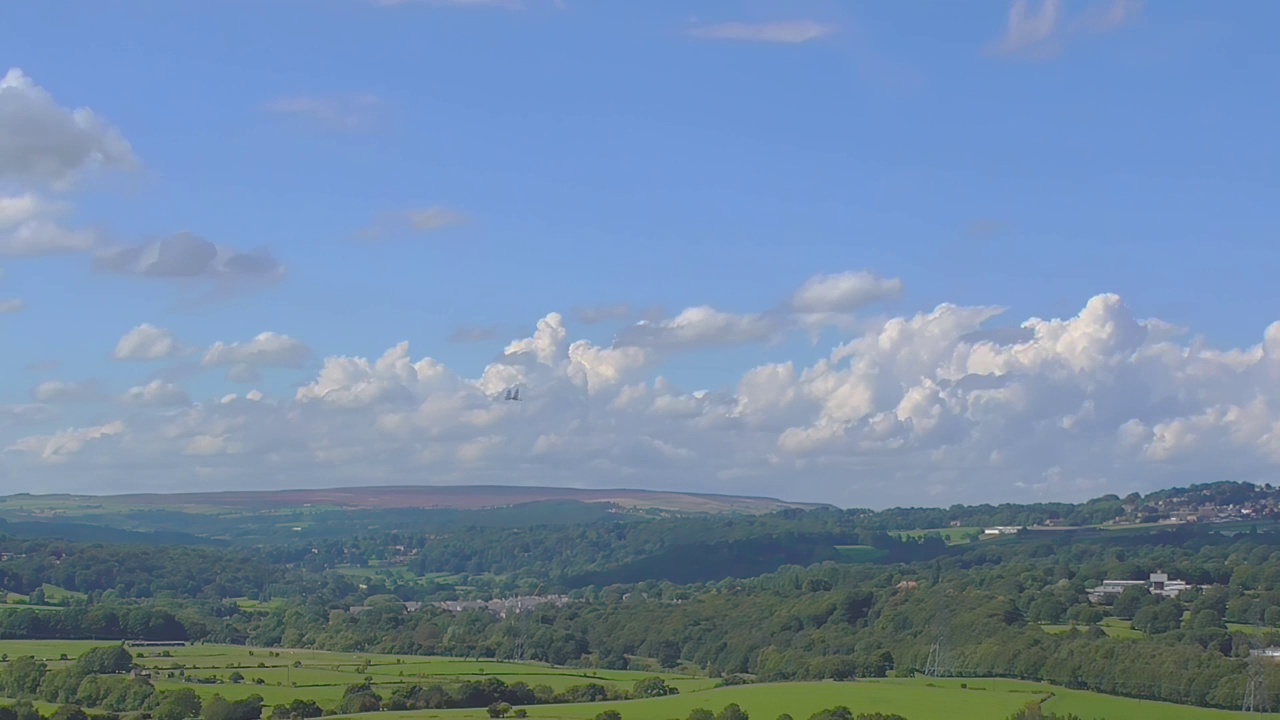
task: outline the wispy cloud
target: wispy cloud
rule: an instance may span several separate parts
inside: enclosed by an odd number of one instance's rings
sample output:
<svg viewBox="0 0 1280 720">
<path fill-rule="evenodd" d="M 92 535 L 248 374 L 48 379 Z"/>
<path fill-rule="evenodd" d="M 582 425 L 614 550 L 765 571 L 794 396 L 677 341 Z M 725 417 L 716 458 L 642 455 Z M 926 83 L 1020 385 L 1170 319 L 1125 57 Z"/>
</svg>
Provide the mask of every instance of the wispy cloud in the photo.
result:
<svg viewBox="0 0 1280 720">
<path fill-rule="evenodd" d="M 622 321 L 631 319 L 633 312 L 629 304 L 614 304 L 589 307 L 574 308 L 573 314 L 578 322 L 588 325 Z"/>
<path fill-rule="evenodd" d="M 457 327 L 450 334 L 448 338 L 450 342 L 461 344 L 470 344 L 488 342 L 496 339 L 501 336 L 502 329 L 496 325 L 489 326 Z"/>
<path fill-rule="evenodd" d="M 377 95 L 366 93 L 346 96 L 324 97 L 302 95 L 294 96 L 284 96 L 271 100 L 262 107 L 265 111 L 273 114 L 303 117 L 320 123 L 331 129 L 350 132 L 369 128 L 377 122 L 384 104 Z"/>
<path fill-rule="evenodd" d="M 1057 52 L 1057 38 L 1061 22 L 1062 5 L 1061 0 L 1041 0 L 1039 8 L 1034 11 L 1030 6 L 1030 0 L 1014 0 L 1008 14 L 1005 33 L 994 49 L 998 53 L 1007 55 L 1018 54 L 1033 54 L 1038 55 L 1053 54 Z"/>
<path fill-rule="evenodd" d="M 45 359 L 28 362 L 24 367 L 27 372 L 36 373 L 52 372 L 61 369 L 62 365 L 62 361 L 55 359 Z"/>
<path fill-rule="evenodd" d="M 1015 0 L 1008 10 L 1005 32 L 988 50 L 995 54 L 1033 59 L 1047 59 L 1057 56 L 1062 50 L 1069 36 L 1105 34 L 1118 30 L 1134 22 L 1142 13 L 1141 0 L 1104 0 L 1087 9 L 1075 18 L 1066 18 L 1063 0 Z"/>
<path fill-rule="evenodd" d="M 384 7 L 395 7 L 409 5 L 434 5 L 439 6 L 473 8 L 488 7 L 512 10 L 518 10 L 523 9 L 523 2 L 519 0 L 370 0 L 376 5 Z"/>
<path fill-rule="evenodd" d="M 1096 33 L 1105 33 L 1117 30 L 1137 20 L 1141 14 L 1143 9 L 1142 0 L 1113 0 L 1104 6 L 1096 6 L 1085 12 L 1075 23 L 1075 28 L 1082 31 Z"/>
<path fill-rule="evenodd" d="M 976 240 L 985 240 L 993 238 L 1008 232 L 1011 228 L 1007 223 L 1001 220 L 993 218 L 979 218 L 968 225 L 965 230 L 965 234 L 969 239 Z"/>
<path fill-rule="evenodd" d="M 408 224 L 417 232 L 431 232 L 458 225 L 465 224 L 470 220 L 465 214 L 444 206 L 434 206 L 424 210 L 410 211 L 407 215 Z"/>
<path fill-rule="evenodd" d="M 835 26 L 810 20 L 792 20 L 761 23 L 728 22 L 697 27 L 688 30 L 687 34 L 698 39 L 711 40 L 721 40 L 779 44 L 802 44 L 818 40 L 831 35 L 837 30 Z"/>
<path fill-rule="evenodd" d="M 469 216 L 455 209 L 442 205 L 435 205 L 428 208 L 389 214 L 383 216 L 357 234 L 358 239 L 369 240 L 377 240 L 390 235 L 409 233 L 416 234 L 427 234 L 437 232 L 452 227 L 468 224 L 471 220 Z"/>
</svg>

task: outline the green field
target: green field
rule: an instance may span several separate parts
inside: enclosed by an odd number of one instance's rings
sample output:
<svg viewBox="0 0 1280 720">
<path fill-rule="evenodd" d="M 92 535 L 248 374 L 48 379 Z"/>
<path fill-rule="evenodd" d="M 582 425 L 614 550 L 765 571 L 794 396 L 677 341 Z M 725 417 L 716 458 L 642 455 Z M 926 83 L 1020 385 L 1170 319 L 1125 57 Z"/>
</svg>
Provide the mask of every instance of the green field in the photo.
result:
<svg viewBox="0 0 1280 720">
<path fill-rule="evenodd" d="M 1249 635 L 1262 635 L 1271 632 L 1276 632 L 1277 628 L 1270 627 L 1228 622 L 1226 625 L 1228 632 L 1240 632 Z"/>
<path fill-rule="evenodd" d="M 1117 618 L 1104 618 L 1098 625 L 1109 637 L 1120 639 L 1139 639 L 1145 637 L 1143 632 L 1132 629 L 1130 621 Z M 1046 632 L 1056 634 L 1067 632 L 1073 626 L 1062 624 L 1047 624 L 1039 626 Z M 1077 628 L 1083 630 L 1087 626 L 1076 625 Z"/>
<path fill-rule="evenodd" d="M 399 684 L 447 684 L 496 677 L 510 684 L 522 681 L 532 686 L 545 684 L 555 690 L 591 682 L 628 689 L 639 679 L 659 675 L 683 692 L 701 691 L 715 684 L 711 679 L 668 673 L 562 668 L 539 664 L 459 659 L 279 649 L 274 650 L 222 645 L 198 645 L 172 648 L 131 648 L 137 664 L 151 670 L 153 684 L 159 689 L 189 687 L 205 698 L 216 693 L 232 700 L 260 694 L 268 705 L 287 703 L 294 699 L 312 699 L 324 706 L 336 705 L 348 685 L 359 684 L 368 676 L 386 694 Z M 63 654 L 72 660 L 84 650 L 106 644 L 100 641 L 40 641 L 0 640 L 0 652 L 11 658 L 30 654 L 57 667 Z M 232 683 L 229 676 L 237 672 L 244 676 L 244 682 Z"/>
<path fill-rule="evenodd" d="M 681 695 L 634 701 L 526 707 L 531 718 L 549 720 L 591 720 L 601 711 L 612 708 L 622 713 L 624 720 L 668 720 L 686 717 L 692 709 L 702 707 L 715 711 L 734 701 L 755 718 L 771 720 L 784 712 L 801 719 L 823 709 L 843 704 L 858 712 L 896 712 L 911 720 L 1001 720 L 1027 703 L 1045 701 L 1044 708 L 1061 713 L 1074 713 L 1089 719 L 1211 720 L 1244 716 L 1240 713 L 1141 701 L 1055 687 L 1040 683 L 993 679 L 892 679 L 764 684 L 714 688 L 714 680 L 684 675 L 662 674 L 669 684 L 679 687 Z M 628 689 L 636 680 L 654 675 L 644 672 L 561 668 L 536 664 L 301 650 L 275 650 L 218 645 L 199 645 L 175 648 L 133 648 L 138 664 L 150 669 L 157 689 L 191 687 L 204 697 L 219 693 L 230 700 L 260 694 L 268 706 L 309 698 L 329 708 L 337 704 L 347 686 L 370 678 L 384 696 L 402 683 L 452 683 L 491 677 L 560 689 L 589 681 Z M 0 641 L 0 651 L 10 657 L 33 655 L 59 667 L 63 654 L 72 659 L 85 650 L 104 644 L 97 641 Z M 488 718 L 482 709 L 380 713 L 365 717 L 389 720 L 456 720 Z M 164 677 L 180 665 L 189 680 Z M 233 684 L 228 679 L 234 671 L 243 674 L 247 681 Z M 218 678 L 216 683 L 191 682 L 191 678 Z"/>
<path fill-rule="evenodd" d="M 1131 621 L 1115 618 L 1105 618 L 1098 624 L 1109 637 L 1121 639 L 1137 639 L 1145 637 L 1143 633 L 1131 627 Z M 1226 627 L 1229 632 L 1239 632 L 1250 635 L 1262 635 L 1266 633 L 1277 631 L 1273 628 L 1236 623 L 1226 623 Z M 1045 624 L 1040 626 L 1046 633 L 1057 634 L 1067 632 L 1073 626 L 1065 624 Z M 1082 630 L 1087 626 L 1077 625 L 1076 627 Z"/>
<path fill-rule="evenodd" d="M 591 720 L 604 709 L 616 709 L 624 720 L 668 720 L 687 717 L 692 709 L 702 707 L 716 712 L 729 703 L 737 703 L 753 718 L 771 720 L 784 712 L 801 719 L 821 710 L 843 704 L 856 712 L 898 713 L 911 720 L 1002 720 L 1026 704 L 1047 699 L 1043 708 L 1060 713 L 1076 713 L 1089 720 L 1216 720 L 1251 717 L 1242 713 L 1155 703 L 1061 689 L 1035 683 L 1006 680 L 963 680 L 888 679 L 835 682 L 760 684 L 716 689 L 654 699 L 605 703 L 535 706 L 528 708 L 529 717 L 538 720 Z M 484 710 L 417 711 L 379 714 L 390 720 L 463 720 L 488 718 Z"/>
<path fill-rule="evenodd" d="M 920 529 L 905 531 L 896 531 L 889 533 L 900 538 L 921 538 L 928 534 L 933 533 L 940 535 L 948 545 L 964 544 L 969 542 L 965 535 L 975 532 L 981 534 L 983 529 L 979 527 L 948 527 L 946 528 Z"/>
<path fill-rule="evenodd" d="M 0 610 L 18 608 L 50 610 L 62 610 L 62 605 L 29 605 L 30 596 L 17 593 L 0 591 Z M 45 594 L 46 603 L 60 603 L 72 599 L 84 597 L 83 593 L 69 591 L 57 586 L 45 583 L 42 587 Z"/>
</svg>

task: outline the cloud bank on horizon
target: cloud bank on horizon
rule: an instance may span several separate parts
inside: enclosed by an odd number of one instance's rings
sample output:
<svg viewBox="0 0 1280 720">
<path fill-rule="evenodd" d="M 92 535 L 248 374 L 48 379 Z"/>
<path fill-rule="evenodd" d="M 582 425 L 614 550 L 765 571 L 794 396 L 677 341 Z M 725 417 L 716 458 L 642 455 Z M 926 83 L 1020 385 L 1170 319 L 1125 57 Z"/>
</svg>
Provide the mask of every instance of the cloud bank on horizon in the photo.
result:
<svg viewBox="0 0 1280 720">
<path fill-rule="evenodd" d="M 501 358 L 470 376 L 398 344 L 374 358 L 332 356 L 291 395 L 273 397 L 256 390 L 195 404 L 179 386 L 157 380 L 108 399 L 97 387 L 51 382 L 38 387 L 30 404 L 3 408 L 10 434 L 27 418 L 48 418 L 69 403 L 110 403 L 109 421 L 14 439 L 5 449 L 6 462 L 48 489 L 92 489 L 81 474 L 115 478 L 117 488 L 182 490 L 193 476 L 205 487 L 261 488 L 266 475 L 274 486 L 392 484 L 412 481 L 654 487 L 733 493 L 768 493 L 851 504 L 870 494 L 898 504 L 978 495 L 993 488 L 1012 496 L 1083 497 L 1135 486 L 1151 487 L 1224 474 L 1261 481 L 1272 477 L 1280 457 L 1280 321 L 1268 326 L 1253 347 L 1217 350 L 1158 320 L 1134 318 L 1118 295 L 1095 295 L 1074 318 L 1024 320 L 1016 339 L 988 339 L 983 331 L 1003 309 L 946 304 L 910 316 L 859 319 L 849 297 L 864 297 L 869 275 L 848 273 L 810 280 L 790 301 L 807 309 L 753 330 L 759 319 L 697 307 L 649 327 L 633 343 L 602 346 L 572 338 L 561 314 L 548 313 L 529 336 L 508 343 Z M 859 326 L 825 357 L 808 367 L 786 362 L 752 368 L 723 390 L 684 390 L 652 373 L 665 353 L 702 346 L 768 341 L 800 327 L 786 322 L 813 314 Z M 301 342 L 273 332 L 207 349 L 203 365 L 237 368 L 297 367 L 306 351 Z M 143 324 L 120 340 L 116 358 L 160 361 L 175 342 L 159 329 Z M 523 401 L 505 401 L 504 391 L 522 388 Z"/>
<path fill-rule="evenodd" d="M 748 313 L 704 302 L 673 312 L 636 309 L 604 298 L 551 309 L 489 362 L 445 362 L 402 342 L 387 348 L 351 347 L 343 355 L 314 349 L 334 342 L 289 328 L 260 327 L 252 316 L 235 318 L 235 335 L 207 342 L 135 308 L 127 330 L 96 350 L 102 378 L 53 377 L 31 384 L 27 397 L 0 401 L 0 492 L 168 491 L 350 485 L 484 483 L 646 488 L 750 494 L 868 506 L 1083 497 L 1223 478 L 1273 482 L 1280 465 L 1280 321 L 1258 328 L 1252 344 L 1214 348 L 1189 328 L 1136 314 L 1118 293 L 1081 295 L 1072 317 L 1012 319 L 1006 307 L 946 302 L 900 312 L 914 281 L 859 267 L 831 267 Z M 226 290 L 284 287 L 296 273 L 271 251 L 223 244 L 186 230 L 134 240 L 77 222 L 77 192 L 97 179 L 137 173 L 147 162 L 125 133 L 91 110 L 64 105 L 17 67 L 0 79 L 0 251 L 12 274 L 37 262 L 80 262 L 85 272 L 144 287 L 166 283 Z M 1111 33 L 1137 18 L 1140 5 L 1128 0 L 1070 17 L 1058 0 L 1014 1 L 995 53 L 1047 59 L 1075 37 Z M 793 46 L 819 44 L 838 34 L 835 24 L 799 21 L 703 23 L 684 34 L 693 39 Z M 272 114 L 310 117 L 335 131 L 372 130 L 380 99 L 363 93 L 340 101 L 293 94 L 265 105 Z M 671 364 L 700 353 L 803 346 L 827 342 L 822 352 L 720 372 L 716 383 L 692 385 L 666 375 Z M 430 203 L 354 223 L 372 240 L 397 233 L 441 238 L 473 220 L 448 205 Z M 499 325 L 452 326 L 453 341 L 480 346 L 498 338 Z M 0 322 L 33 311 L 33 303 L 0 287 Z M 523 8 L 521 3 L 418 3 L 375 1 L 386 9 L 425 5 Z M 113 368 L 146 368 L 143 382 L 122 382 Z M 60 366 L 33 355 L 22 362 L 58 375 Z M 394 253 L 401 243 L 351 243 Z M 612 338 L 586 337 L 597 327 L 614 327 Z"/>
</svg>

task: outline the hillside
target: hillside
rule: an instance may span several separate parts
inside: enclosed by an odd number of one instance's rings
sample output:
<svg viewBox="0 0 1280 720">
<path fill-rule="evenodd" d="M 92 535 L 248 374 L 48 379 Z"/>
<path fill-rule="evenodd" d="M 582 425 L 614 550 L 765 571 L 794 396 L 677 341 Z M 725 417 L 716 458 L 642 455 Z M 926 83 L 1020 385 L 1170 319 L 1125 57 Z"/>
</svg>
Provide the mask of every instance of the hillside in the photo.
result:
<svg viewBox="0 0 1280 720">
<path fill-rule="evenodd" d="M 26 517 L 0 525 L 0 636 L 15 643 L 134 640 L 177 643 L 197 654 L 218 646 L 256 646 L 267 654 L 221 662 L 177 659 L 178 650 L 137 648 L 154 670 L 149 681 L 119 678 L 89 684 L 59 664 L 66 649 L 48 647 L 49 681 L 24 680 L 15 696 L 126 712 L 186 690 L 192 699 L 260 695 L 272 703 L 310 699 L 309 711 L 474 711 L 498 701 L 530 707 L 530 718 L 588 720 L 605 708 L 565 703 L 610 702 L 632 720 L 688 716 L 697 693 L 742 699 L 768 718 L 786 709 L 768 698 L 827 689 L 870 707 L 907 709 L 912 720 L 952 716 L 908 703 L 951 681 L 945 701 L 995 699 L 996 678 L 1020 678 L 1054 694 L 1045 706 L 1090 717 L 1130 717 L 1155 701 L 1229 710 L 1256 700 L 1280 708 L 1280 664 L 1265 662 L 1270 648 L 1280 647 L 1280 519 L 1275 488 L 1217 483 L 1122 498 L 1110 495 L 1087 502 L 885 510 L 820 508 L 755 514 L 622 511 L 602 492 L 489 507 L 480 503 L 537 498 L 538 488 L 496 496 L 486 487 L 436 493 L 468 507 L 412 507 L 431 498 L 429 489 L 393 489 L 406 495 L 328 491 L 112 497 L 13 496 L 0 503 L 0 514 Z M 603 682 L 606 673 L 660 673 L 681 686 L 678 698 L 656 697 L 649 716 L 627 682 Z M 316 659 L 323 652 L 399 656 L 381 669 L 353 657 L 354 667 Z M 1184 718 L 1217 716 L 1215 711 L 1177 708 Z M 183 547 L 166 532 L 199 533 Z M 1075 694 L 1086 690 L 1132 699 L 1115 700 Z M 981 717 L 1007 718 L 1002 707 L 985 709 Z M 186 505 L 146 506 L 154 496 Z M 1178 717 L 1172 707 L 1156 706 L 1158 717 Z M 187 708 L 158 720 L 198 716 Z M 499 674 L 514 680 L 508 689 L 493 684 Z M 532 666 L 562 668 L 553 679 Z M 383 688 L 352 684 L 353 675 Z M 978 532 L 1012 525 L 1016 532 Z M 21 649 L 10 646 L 10 670 Z"/>
<path fill-rule="evenodd" d="M 478 510 L 549 501 L 569 501 L 615 505 L 623 508 L 698 513 L 738 513 L 761 514 L 790 508 L 813 509 L 823 505 L 788 502 L 772 498 L 625 489 L 584 489 L 541 487 L 476 485 L 472 486 L 395 486 L 267 491 L 242 491 L 160 494 L 133 494 L 102 496 L 76 495 L 15 495 L 0 497 L 0 509 L 22 508 L 34 512 L 82 512 L 133 509 L 161 509 L 191 512 L 285 512 L 304 508 L 356 510 L 405 509 L 437 509 Z"/>
</svg>

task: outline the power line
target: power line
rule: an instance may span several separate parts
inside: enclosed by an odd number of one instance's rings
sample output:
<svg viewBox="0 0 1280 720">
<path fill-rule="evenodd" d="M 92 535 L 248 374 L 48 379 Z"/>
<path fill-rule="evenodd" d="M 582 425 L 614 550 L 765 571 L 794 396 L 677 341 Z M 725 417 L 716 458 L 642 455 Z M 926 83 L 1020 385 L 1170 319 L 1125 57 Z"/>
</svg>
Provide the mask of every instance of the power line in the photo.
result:
<svg viewBox="0 0 1280 720">
<path fill-rule="evenodd" d="M 1242 705 L 1242 712 L 1270 712 L 1270 697 L 1267 691 L 1266 672 L 1261 658 L 1254 657 L 1249 660 L 1249 675 Z"/>
<path fill-rule="evenodd" d="M 941 637 L 931 645 L 924 671 L 925 676 L 937 678 L 954 676 L 954 663 L 952 654 L 948 652 L 945 637 Z"/>
</svg>

